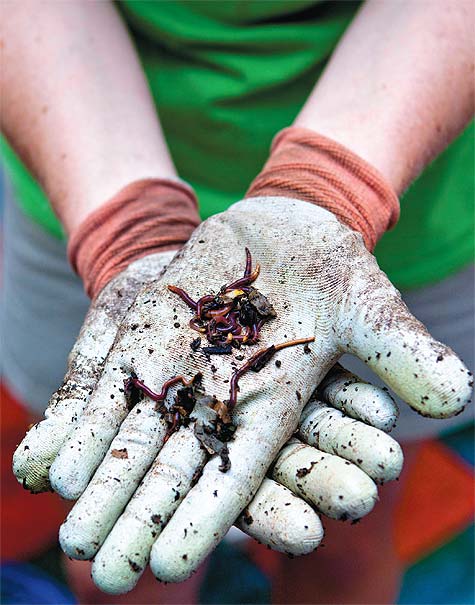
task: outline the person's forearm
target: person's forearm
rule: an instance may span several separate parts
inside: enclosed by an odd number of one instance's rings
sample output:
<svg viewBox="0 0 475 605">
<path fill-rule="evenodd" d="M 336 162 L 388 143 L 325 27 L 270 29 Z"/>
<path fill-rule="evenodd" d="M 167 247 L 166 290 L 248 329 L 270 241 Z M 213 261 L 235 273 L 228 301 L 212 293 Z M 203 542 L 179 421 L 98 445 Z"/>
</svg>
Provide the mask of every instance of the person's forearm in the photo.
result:
<svg viewBox="0 0 475 605">
<path fill-rule="evenodd" d="M 3 16 L 2 34 L 3 56 L 0 82 L 2 101 L 2 128 L 10 142 L 42 185 L 67 232 L 76 228 L 86 216 L 130 182 L 147 177 L 176 177 L 146 81 L 134 49 L 116 10 L 109 2 L 84 2 L 80 0 L 64 2 L 21 2 L 8 4 Z"/>
<path fill-rule="evenodd" d="M 423 168 L 454 139 L 471 118 L 474 110 L 474 42 L 473 37 L 474 13 L 472 0 L 454 0 L 446 2 L 426 1 L 368 0 L 342 39 L 318 83 L 296 120 L 296 125 L 312 129 L 346 146 L 378 169 L 399 194 L 416 178 Z"/>
</svg>

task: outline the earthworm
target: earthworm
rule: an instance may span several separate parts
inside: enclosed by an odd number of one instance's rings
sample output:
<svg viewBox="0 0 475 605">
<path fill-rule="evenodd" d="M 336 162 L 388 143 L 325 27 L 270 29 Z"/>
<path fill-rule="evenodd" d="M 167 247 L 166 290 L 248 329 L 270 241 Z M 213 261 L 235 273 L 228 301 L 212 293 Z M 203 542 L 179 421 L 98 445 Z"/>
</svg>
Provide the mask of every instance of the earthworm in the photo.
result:
<svg viewBox="0 0 475 605">
<path fill-rule="evenodd" d="M 168 285 L 168 290 L 178 295 L 189 307 L 195 311 L 197 307 L 197 303 L 182 289 L 176 286 L 172 285 Z"/>
<path fill-rule="evenodd" d="M 256 280 L 259 275 L 260 271 L 260 266 L 261 265 L 257 264 L 253 272 L 238 279 L 230 284 L 226 287 L 225 292 L 228 292 L 234 289 L 241 289 L 244 287 L 248 286 Z"/>
<path fill-rule="evenodd" d="M 229 391 L 230 395 L 229 399 L 227 403 L 230 410 L 233 410 L 237 402 L 237 394 L 239 390 L 238 382 L 245 373 L 250 370 L 259 371 L 271 358 L 277 351 L 285 348 L 302 344 L 306 344 L 314 341 L 315 337 L 310 337 L 308 338 L 291 340 L 277 345 L 272 345 L 264 349 L 262 349 L 250 357 L 248 361 L 234 372 L 230 380 L 230 387 Z"/>
<path fill-rule="evenodd" d="M 246 258 L 246 262 L 244 274 L 244 278 L 250 275 L 252 268 L 252 257 L 249 249 L 246 246 L 245 250 Z"/>
<path fill-rule="evenodd" d="M 181 382 L 186 387 L 190 387 L 195 379 L 195 377 L 190 380 L 185 379 L 182 375 L 178 375 L 167 380 L 163 385 L 160 393 L 156 393 L 148 387 L 139 379 L 135 377 L 130 377 L 123 382 L 126 390 L 130 389 L 131 385 L 139 389 L 151 399 L 157 403 L 162 403 L 165 399 L 168 392 L 169 388 Z"/>
</svg>

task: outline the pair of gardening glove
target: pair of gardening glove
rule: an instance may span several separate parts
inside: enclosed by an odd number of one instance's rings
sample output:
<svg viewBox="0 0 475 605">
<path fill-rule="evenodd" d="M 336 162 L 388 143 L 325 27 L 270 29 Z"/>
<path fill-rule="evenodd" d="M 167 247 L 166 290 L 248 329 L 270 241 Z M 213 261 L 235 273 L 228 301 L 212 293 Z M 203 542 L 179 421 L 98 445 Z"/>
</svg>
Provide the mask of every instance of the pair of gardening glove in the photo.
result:
<svg viewBox="0 0 475 605">
<path fill-rule="evenodd" d="M 316 548 L 324 535 L 317 512 L 338 519 L 358 519 L 370 512 L 378 498 L 376 484 L 397 478 L 403 464 L 400 446 L 386 434 L 396 423 L 397 410 L 389 394 L 361 381 L 338 366 L 337 359 L 345 352 L 358 356 L 419 414 L 442 419 L 461 412 L 470 397 L 471 376 L 452 350 L 434 340 L 410 313 L 370 252 L 379 237 L 397 220 L 399 201 L 378 172 L 345 148 L 310 131 L 291 127 L 278 134 L 269 160 L 244 199 L 199 225 L 193 194 L 182 182 L 151 180 L 134 183 L 86 219 L 68 243 L 71 262 L 82 277 L 93 302 L 70 358 L 65 382 L 53 396 L 42 421 L 28 432 L 14 456 L 14 472 L 25 487 L 35 492 L 53 489 L 65 498 L 78 500 L 60 530 L 63 551 L 75 559 L 93 559 L 92 576 L 98 586 L 110 593 L 131 591 L 149 561 L 157 579 L 176 582 L 187 579 L 233 524 L 272 548 L 292 554 L 305 554 Z M 205 353 L 206 333 L 190 307 L 204 295 L 224 293 L 223 287 L 254 271 L 258 261 L 261 272 L 252 284 L 272 306 L 276 316 L 260 325 L 260 333 L 225 355 Z M 219 404 L 238 397 L 231 415 L 235 432 L 226 443 L 226 458 L 203 444 L 196 430 L 203 420 L 196 408 L 174 433 L 162 406 L 177 410 L 175 385 L 158 404 L 138 390 L 160 392 L 165 382 L 179 375 L 189 382 L 200 373 L 200 391 Z M 305 338 L 307 343 L 279 349 L 253 372 L 238 372 L 259 350 Z M 202 331 L 199 344 L 189 322 Z M 246 247 L 252 255 L 253 266 L 246 265 Z"/>
</svg>

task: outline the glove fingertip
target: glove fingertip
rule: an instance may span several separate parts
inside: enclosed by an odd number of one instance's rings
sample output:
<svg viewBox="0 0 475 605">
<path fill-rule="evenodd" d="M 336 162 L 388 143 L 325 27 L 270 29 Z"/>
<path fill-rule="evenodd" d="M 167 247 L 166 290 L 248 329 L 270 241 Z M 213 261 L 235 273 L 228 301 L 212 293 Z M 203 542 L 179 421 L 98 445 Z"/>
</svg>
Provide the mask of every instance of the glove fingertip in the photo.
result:
<svg viewBox="0 0 475 605">
<path fill-rule="evenodd" d="M 62 497 L 67 500 L 77 500 L 81 495 L 86 487 L 86 484 L 73 477 L 68 473 L 63 465 L 61 459 L 56 459 L 49 471 L 49 478 L 52 489 Z"/>
<path fill-rule="evenodd" d="M 82 539 L 80 528 L 71 525 L 66 518 L 66 521 L 61 526 L 59 532 L 59 543 L 64 553 L 71 558 L 79 560 L 89 560 L 93 558 L 95 553 L 95 550 L 89 541 Z"/>
</svg>

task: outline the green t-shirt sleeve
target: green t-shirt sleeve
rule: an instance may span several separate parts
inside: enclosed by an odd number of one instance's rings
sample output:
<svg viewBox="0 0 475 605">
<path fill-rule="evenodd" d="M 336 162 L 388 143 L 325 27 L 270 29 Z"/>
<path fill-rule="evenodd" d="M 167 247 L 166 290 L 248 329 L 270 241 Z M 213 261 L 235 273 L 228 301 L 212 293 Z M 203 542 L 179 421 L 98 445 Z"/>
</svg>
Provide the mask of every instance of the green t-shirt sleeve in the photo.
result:
<svg viewBox="0 0 475 605">
<path fill-rule="evenodd" d="M 27 170 L 24 165 L 3 136 L 0 141 L 3 164 L 12 185 L 15 201 L 26 215 L 46 231 L 56 238 L 60 239 L 64 239 L 64 231 L 40 185 Z"/>
</svg>

